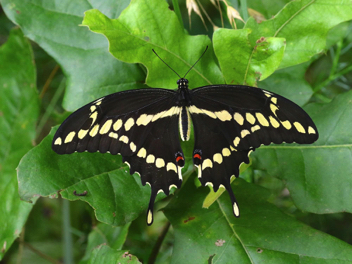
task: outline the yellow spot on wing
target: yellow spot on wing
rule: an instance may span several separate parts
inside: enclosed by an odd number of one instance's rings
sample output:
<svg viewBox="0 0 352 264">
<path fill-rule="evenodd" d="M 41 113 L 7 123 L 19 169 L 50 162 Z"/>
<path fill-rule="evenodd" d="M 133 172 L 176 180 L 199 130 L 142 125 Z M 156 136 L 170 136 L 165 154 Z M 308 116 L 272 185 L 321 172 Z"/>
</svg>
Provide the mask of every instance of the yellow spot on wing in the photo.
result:
<svg viewBox="0 0 352 264">
<path fill-rule="evenodd" d="M 238 137 L 236 137 L 233 142 L 235 147 L 237 147 L 240 141 L 240 138 Z"/>
<path fill-rule="evenodd" d="M 192 105 L 188 108 L 189 110 L 192 114 L 204 114 L 214 119 L 218 118 L 217 117 L 214 112 L 209 111 L 209 110 L 197 108 L 196 106 Z"/>
<path fill-rule="evenodd" d="M 176 172 L 174 173 L 177 173 L 177 168 L 175 164 L 171 162 L 168 162 L 166 168 L 167 172 L 168 171 L 172 170 Z"/>
<path fill-rule="evenodd" d="M 278 109 L 278 107 L 276 105 L 272 104 L 270 104 L 270 108 L 274 115 L 277 116 L 276 113 L 276 112 Z"/>
<path fill-rule="evenodd" d="M 254 132 L 260 129 L 260 126 L 258 125 L 254 125 L 256 126 L 251 127 L 251 131 Z"/>
<path fill-rule="evenodd" d="M 213 187 L 213 183 L 209 182 L 206 182 L 205 186 L 209 186 Z"/>
<path fill-rule="evenodd" d="M 170 190 L 174 187 L 174 188 L 178 188 L 177 187 L 175 184 L 171 184 L 169 187 L 169 191 Z"/>
<path fill-rule="evenodd" d="M 212 168 L 213 166 L 212 161 L 210 159 L 206 159 L 203 161 L 202 168 L 203 170 L 207 168 L 207 167 Z"/>
<path fill-rule="evenodd" d="M 223 158 L 221 154 L 219 153 L 215 153 L 217 154 L 214 154 L 213 158 L 214 162 L 218 162 L 216 163 L 221 164 L 223 162 Z"/>
<path fill-rule="evenodd" d="M 281 121 L 281 123 L 287 130 L 291 129 L 292 125 L 291 124 L 288 120 L 284 121 Z"/>
<path fill-rule="evenodd" d="M 76 133 L 76 132 L 73 131 L 69 133 L 66 137 L 64 143 L 68 143 L 72 141 Z"/>
<path fill-rule="evenodd" d="M 250 113 L 246 113 L 246 118 L 249 123 L 253 125 L 254 124 L 256 120 L 254 116 Z"/>
<path fill-rule="evenodd" d="M 274 128 L 278 128 L 280 125 L 280 124 L 274 117 L 270 116 L 269 115 L 269 119 L 271 124 Z"/>
<path fill-rule="evenodd" d="M 152 214 L 151 210 L 148 210 L 147 220 L 147 224 L 150 225 L 152 223 L 153 219 L 153 212 Z"/>
<path fill-rule="evenodd" d="M 96 106 L 94 105 L 93 104 L 90 108 L 90 111 L 93 112 L 96 110 Z"/>
<path fill-rule="evenodd" d="M 244 120 L 243 116 L 239 113 L 236 112 L 234 115 L 234 118 L 239 125 L 243 125 L 244 121 Z"/>
<path fill-rule="evenodd" d="M 308 133 L 311 134 L 316 134 L 316 132 L 310 125 L 308 128 Z"/>
<path fill-rule="evenodd" d="M 113 132 L 110 132 L 108 136 L 112 138 L 118 139 L 116 138 L 118 138 L 118 134 Z"/>
<path fill-rule="evenodd" d="M 137 151 L 136 150 L 136 145 L 132 142 L 130 142 L 130 148 L 132 151 L 133 152 Z"/>
<path fill-rule="evenodd" d="M 110 120 L 107 120 L 101 128 L 99 132 L 100 134 L 104 134 L 108 133 L 111 127 L 112 123 L 112 119 L 108 119 Z"/>
<path fill-rule="evenodd" d="M 121 119 L 119 119 L 114 123 L 113 128 L 116 132 L 117 131 L 122 127 L 122 123 L 123 123 Z"/>
<path fill-rule="evenodd" d="M 146 154 L 146 149 L 145 148 L 141 148 L 137 154 L 137 156 L 141 158 L 145 158 L 147 153 Z"/>
<path fill-rule="evenodd" d="M 262 113 L 257 112 L 256 115 L 257 118 L 259 122 L 262 126 L 264 126 L 268 127 L 269 125 L 269 123 Z"/>
<path fill-rule="evenodd" d="M 89 133 L 90 136 L 92 137 L 96 136 L 96 135 L 98 132 L 99 128 L 99 124 L 96 124 Z"/>
<path fill-rule="evenodd" d="M 90 115 L 90 118 L 94 119 L 92 121 L 91 127 L 93 125 L 94 125 L 95 122 L 97 118 L 98 113 L 97 112 L 96 110 L 95 112 Z"/>
<path fill-rule="evenodd" d="M 202 176 L 202 166 L 200 165 L 196 166 L 198 167 L 198 178 L 201 178 Z"/>
<path fill-rule="evenodd" d="M 154 163 L 155 161 L 155 156 L 151 154 L 150 153 L 147 157 L 146 162 L 149 163 Z"/>
<path fill-rule="evenodd" d="M 87 135 L 88 131 L 89 130 L 85 130 L 81 129 L 78 133 L 78 138 L 81 139 L 82 139 Z"/>
<path fill-rule="evenodd" d="M 233 207 L 233 209 L 234 215 L 238 217 L 239 215 L 239 210 L 238 206 L 236 202 L 234 202 Z"/>
<path fill-rule="evenodd" d="M 245 136 L 250 134 L 251 133 L 247 130 L 245 129 L 241 131 L 241 137 L 244 138 Z"/>
<path fill-rule="evenodd" d="M 222 110 L 222 111 L 215 112 L 216 115 L 219 120 L 224 121 L 230 121 L 232 118 L 231 114 L 227 111 L 226 110 Z"/>
<path fill-rule="evenodd" d="M 155 162 L 157 168 L 161 168 L 165 166 L 165 163 L 163 159 L 161 158 L 157 158 Z"/>
<path fill-rule="evenodd" d="M 153 118 L 153 115 L 142 114 L 137 120 L 136 123 L 138 126 L 142 125 L 146 126 Z"/>
<path fill-rule="evenodd" d="M 231 155 L 231 151 L 227 148 L 223 148 L 222 153 L 222 155 L 226 157 Z"/>
<path fill-rule="evenodd" d="M 119 141 L 124 142 L 126 145 L 129 141 L 129 140 L 127 136 L 124 135 L 120 137 Z"/>
<path fill-rule="evenodd" d="M 276 97 L 272 97 L 271 100 L 274 104 L 277 104 L 277 98 Z"/>
<path fill-rule="evenodd" d="M 129 131 L 132 127 L 134 124 L 134 119 L 133 118 L 129 118 L 125 123 L 125 125 L 124 126 L 126 131 Z"/>
<path fill-rule="evenodd" d="M 61 145 L 62 143 L 62 141 L 61 137 L 59 137 L 55 140 L 54 145 Z"/>
<path fill-rule="evenodd" d="M 163 111 L 158 113 L 153 116 L 152 121 L 153 122 L 161 118 L 165 118 L 173 115 L 177 115 L 180 112 L 181 108 L 182 107 L 178 107 L 174 106 L 175 107 L 172 107 L 168 110 Z"/>
<path fill-rule="evenodd" d="M 302 133 L 306 133 L 306 132 L 303 126 L 298 122 L 295 122 L 293 123 L 298 132 Z"/>
</svg>

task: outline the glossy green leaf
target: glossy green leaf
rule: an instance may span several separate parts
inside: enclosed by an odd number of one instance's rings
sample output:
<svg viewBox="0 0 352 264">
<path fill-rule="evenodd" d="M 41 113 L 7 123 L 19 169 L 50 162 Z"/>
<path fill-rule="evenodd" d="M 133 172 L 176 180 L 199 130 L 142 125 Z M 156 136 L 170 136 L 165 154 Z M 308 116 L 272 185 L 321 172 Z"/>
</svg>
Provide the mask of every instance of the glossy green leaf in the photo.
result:
<svg viewBox="0 0 352 264">
<path fill-rule="evenodd" d="M 304 63 L 275 71 L 271 76 L 263 81 L 258 82 L 258 87 L 262 88 L 288 98 L 292 101 L 301 106 L 305 105 L 310 99 L 313 94 L 312 88 L 306 80 L 305 75 L 307 69 L 309 65 L 308 63 Z"/>
<path fill-rule="evenodd" d="M 262 14 L 268 19 L 272 18 L 275 15 L 289 2 L 292 0 L 272 0 L 268 1 L 258 0 L 247 0 L 248 9 L 249 8 L 251 8 Z"/>
<path fill-rule="evenodd" d="M 140 264 L 140 263 L 137 257 L 132 255 L 127 252 L 129 251 L 120 250 L 116 250 L 106 245 L 100 245 L 100 246 L 94 249 L 92 253 L 91 257 L 88 263 L 91 264 L 111 263 L 128 264 Z"/>
<path fill-rule="evenodd" d="M 270 37 L 261 39 L 259 38 L 254 42 L 250 40 L 251 29 L 246 28 L 241 30 L 219 29 L 215 32 L 213 37 L 214 49 L 227 83 L 230 84 L 238 84 L 256 86 L 257 80 L 263 80 L 273 73 L 279 66 L 284 55 L 285 47 L 285 38 L 274 38 Z"/>
<path fill-rule="evenodd" d="M 177 88 L 176 82 L 178 77 L 152 52 L 152 49 L 182 77 L 197 60 L 208 45 L 209 47 L 208 51 L 187 76 L 190 81 L 189 85 L 192 88 L 204 85 L 220 83 L 224 82 L 222 75 L 219 68 L 215 62 L 210 40 L 209 38 L 203 35 L 193 36 L 189 36 L 181 26 L 176 15 L 168 7 L 167 3 L 163 0 L 156 0 L 152 1 L 142 0 L 137 1 L 133 0 L 118 19 L 110 19 L 97 10 L 90 10 L 86 12 L 82 24 L 87 26 L 94 32 L 103 34 L 109 41 L 109 50 L 117 59 L 131 63 L 141 63 L 147 68 L 148 72 L 146 82 L 150 87 L 171 88 Z"/>
<path fill-rule="evenodd" d="M 316 213 L 352 212 L 352 194 L 350 186 L 352 186 L 352 139 L 351 135 L 352 127 L 352 91 L 338 96 L 330 103 L 325 105 L 317 104 L 311 104 L 307 108 L 319 131 L 319 138 L 317 142 L 311 145 L 273 145 L 262 147 L 255 151 L 252 156 L 257 162 L 253 163 L 255 168 L 264 170 L 270 175 L 275 176 L 284 180 L 295 204 L 300 210 Z"/>
<path fill-rule="evenodd" d="M 115 92 L 143 87 L 145 75 L 141 69 L 136 65 L 122 63 L 111 56 L 108 51 L 108 44 L 104 37 L 91 33 L 87 28 L 77 26 L 82 22 L 84 11 L 95 7 L 100 8 L 108 15 L 114 16 L 119 14 L 129 1 L 110 1 L 110 4 L 98 0 L 90 1 L 74 1 L 66 0 L 57 2 L 36 0 L 32 1 L 10 0 L 3 0 L 2 6 L 6 14 L 14 23 L 19 25 L 26 36 L 37 43 L 51 56 L 59 63 L 68 80 L 64 102 L 64 107 L 68 110 L 72 111 L 85 104 L 99 97 Z"/>
<path fill-rule="evenodd" d="M 209 190 L 205 187 L 196 188 L 190 178 L 164 211 L 167 217 L 172 223 L 175 234 L 175 242 L 171 263 L 205 263 L 212 258 L 213 263 L 239 263 L 243 264 L 250 263 L 320 263 L 350 263 L 352 259 L 352 247 L 346 243 L 303 224 L 283 213 L 273 205 L 266 201 L 269 195 L 265 189 L 245 182 L 241 179 L 236 179 L 232 185 L 241 211 L 241 218 L 235 218 L 232 213 L 231 204 L 228 195 L 223 195 L 208 209 L 202 209 L 202 201 Z"/>
<path fill-rule="evenodd" d="M 142 186 L 139 176 L 136 175 L 130 176 L 128 167 L 122 163 L 120 155 L 115 155 L 96 153 L 76 153 L 69 155 L 58 155 L 51 148 L 51 144 L 53 136 L 56 130 L 52 130 L 50 134 L 41 143 L 26 154 L 21 161 L 18 168 L 19 188 L 21 198 L 25 200 L 30 200 L 34 197 L 39 196 L 44 196 L 57 197 L 57 192 L 60 191 L 62 197 L 71 200 L 80 200 L 88 202 L 95 210 L 97 219 L 105 223 L 113 225 L 121 225 L 129 222 L 138 217 L 141 212 L 145 212 L 148 204 L 150 193 L 150 186 Z M 87 191 L 86 196 L 80 196 L 74 195 L 75 190 L 77 194 L 81 194 Z"/>
<path fill-rule="evenodd" d="M 326 45 L 326 39 L 328 31 L 339 23 L 352 19 L 352 2 L 349 0 L 301 0 L 297 1 L 292 1 L 285 6 L 280 12 L 271 19 L 258 24 L 252 17 L 247 21 L 245 28 L 253 29 L 250 36 L 252 42 L 262 37 L 277 37 L 286 39 L 286 50 L 280 68 L 284 68 L 307 61 L 315 54 L 324 52 Z"/>
<path fill-rule="evenodd" d="M 93 228 L 88 237 L 88 243 L 85 255 L 80 263 L 81 264 L 88 263 L 89 259 L 90 261 L 92 251 L 99 245 L 104 244 L 110 247 L 111 249 L 120 250 L 125 242 L 130 224 L 125 225 L 121 227 L 114 227 L 103 223 L 99 223 L 98 225 Z"/>
<path fill-rule="evenodd" d="M 36 87 L 36 72 L 33 60 L 33 56 L 31 47 L 28 41 L 24 37 L 20 29 L 16 29 L 11 32 L 10 37 L 6 43 L 0 47 L 0 152 L 0 244 L 0 259 L 19 235 L 33 205 L 20 200 L 18 193 L 18 187 L 16 173 L 16 168 L 21 158 L 27 151 L 33 147 L 33 142 L 35 138 L 35 126 L 39 111 L 39 102 Z"/>
</svg>

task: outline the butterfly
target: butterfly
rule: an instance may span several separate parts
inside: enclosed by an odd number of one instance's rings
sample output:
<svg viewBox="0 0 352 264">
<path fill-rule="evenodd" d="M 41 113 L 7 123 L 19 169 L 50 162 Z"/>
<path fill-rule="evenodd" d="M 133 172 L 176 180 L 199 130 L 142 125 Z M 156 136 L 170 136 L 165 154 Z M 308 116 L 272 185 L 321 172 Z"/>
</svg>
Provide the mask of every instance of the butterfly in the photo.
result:
<svg viewBox="0 0 352 264">
<path fill-rule="evenodd" d="M 203 186 L 209 185 L 216 191 L 221 187 L 226 189 L 230 196 L 234 217 L 240 217 L 239 207 L 230 185 L 231 177 L 239 177 L 239 168 L 242 163 L 249 163 L 249 153 L 262 145 L 289 143 L 309 144 L 318 140 L 318 131 L 313 121 L 303 109 L 291 101 L 277 94 L 258 88 L 241 85 L 209 85 L 189 90 L 186 76 L 203 55 L 197 61 L 188 71 L 184 77 L 180 76 L 153 51 L 171 69 L 179 76 L 177 90 L 154 88 L 139 89 L 119 92 L 102 97 L 82 107 L 70 115 L 59 127 L 52 141 L 52 149 L 59 154 L 67 154 L 87 151 L 122 155 L 123 161 L 129 165 L 131 174 L 139 173 L 143 185 L 151 185 L 151 194 L 147 214 L 147 225 L 153 224 L 153 209 L 155 198 L 160 191 L 168 195 L 172 187 L 180 188 L 182 181 L 182 169 L 186 163 L 179 139 L 187 142 L 190 138 L 192 124 L 194 129 L 194 137 L 193 164 L 197 167 L 199 180 Z"/>
</svg>

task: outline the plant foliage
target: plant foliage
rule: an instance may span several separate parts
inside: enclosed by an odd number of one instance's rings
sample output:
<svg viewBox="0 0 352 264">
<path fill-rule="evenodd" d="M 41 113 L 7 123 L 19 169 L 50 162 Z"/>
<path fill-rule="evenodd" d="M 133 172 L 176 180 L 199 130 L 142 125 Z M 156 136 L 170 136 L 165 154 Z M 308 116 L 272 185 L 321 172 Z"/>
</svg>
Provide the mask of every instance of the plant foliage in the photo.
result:
<svg viewBox="0 0 352 264">
<path fill-rule="evenodd" d="M 234 258 L 239 263 L 352 263 L 351 240 L 342 236 L 349 225 L 342 225 L 342 231 L 337 233 L 335 224 L 349 217 L 352 210 L 352 136 L 352 92 L 350 88 L 352 81 L 352 37 L 351 32 L 352 4 L 350 0 L 304 0 L 294 1 L 274 0 L 268 4 L 255 0 L 241 1 L 268 19 L 259 23 L 252 16 L 243 24 L 238 21 L 238 29 L 218 28 L 223 18 L 227 26 L 226 6 L 221 2 L 222 16 L 211 3 L 203 5 L 218 27 L 206 32 L 199 18 L 193 12 L 191 28 L 187 26 L 188 15 L 184 1 L 172 1 L 175 6 L 171 10 L 166 0 L 98 1 L 44 1 L 2 0 L 1 5 L 8 19 L 20 27 L 12 30 L 5 44 L 0 47 L 0 213 L 0 258 L 21 258 L 28 261 L 32 256 L 21 248 L 26 240 L 51 255 L 49 246 L 57 245 L 45 234 L 33 234 L 41 228 L 32 221 L 40 216 L 35 209 L 29 214 L 33 207 L 47 205 L 56 213 L 61 205 L 38 197 L 62 198 L 72 201 L 79 200 L 88 203 L 72 203 L 71 213 L 80 221 L 72 220 L 72 232 L 78 237 L 74 252 L 64 253 L 66 258 L 82 263 L 136 263 L 140 260 L 161 263 L 233 263 Z M 58 155 L 51 150 L 51 142 L 57 127 L 49 129 L 50 125 L 60 124 L 67 115 L 60 112 L 60 91 L 67 86 L 61 102 L 65 110 L 72 111 L 99 97 L 119 91 L 148 87 L 175 89 L 177 76 L 156 57 L 152 48 L 182 77 L 208 45 L 209 47 L 205 55 L 188 74 L 190 88 L 213 84 L 242 84 L 261 87 L 287 97 L 301 106 L 308 112 L 318 127 L 320 139 L 312 145 L 283 144 L 261 147 L 251 155 L 251 165 L 241 168 L 241 177 L 231 183 L 242 211 L 239 219 L 233 217 L 228 196 L 209 194 L 209 187 L 200 187 L 188 153 L 193 148 L 193 139 L 183 145 L 188 159 L 182 188 L 166 199 L 164 194 L 158 194 L 159 209 L 153 227 L 147 227 L 144 220 L 151 187 L 142 185 L 137 175 L 129 175 L 129 170 L 119 156 L 96 153 L 77 153 L 70 155 Z M 60 81 L 52 81 L 51 90 L 39 98 L 35 82 L 38 75 L 38 84 L 47 78 L 45 59 L 61 66 Z M 18 248 L 8 249 L 26 225 L 30 235 L 22 235 Z M 327 223 L 318 230 L 315 214 L 321 214 Z M 84 211 L 88 215 L 89 221 L 78 216 Z M 42 123 L 47 135 L 43 138 L 40 128 Z M 51 232 L 55 233 L 55 224 L 49 224 Z M 85 191 L 88 195 L 82 196 L 73 195 Z M 8 21 L 0 20 L 0 25 L 8 25 Z M 157 240 L 160 235 L 154 250 L 151 241 Z M 165 237 L 164 244 L 159 248 L 158 243 Z M 336 231 L 328 231 L 330 226 Z"/>
</svg>

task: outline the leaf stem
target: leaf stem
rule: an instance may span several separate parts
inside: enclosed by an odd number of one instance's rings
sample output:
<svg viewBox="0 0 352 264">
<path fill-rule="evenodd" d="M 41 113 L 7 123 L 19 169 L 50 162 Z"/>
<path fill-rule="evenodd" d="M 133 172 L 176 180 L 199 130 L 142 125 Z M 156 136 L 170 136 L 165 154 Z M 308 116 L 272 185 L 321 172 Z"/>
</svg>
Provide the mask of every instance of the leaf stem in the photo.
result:
<svg viewBox="0 0 352 264">
<path fill-rule="evenodd" d="M 178 0 L 172 0 L 172 4 L 173 4 L 174 11 L 180 23 L 182 28 L 184 28 L 182 17 L 181 12 L 179 6 Z"/>
<path fill-rule="evenodd" d="M 247 3 L 247 0 L 242 0 L 240 1 L 241 5 L 241 10 L 242 16 L 244 21 L 247 21 L 248 19 Z"/>
<path fill-rule="evenodd" d="M 335 74 L 338 64 L 339 58 L 340 60 L 340 55 L 342 48 L 342 40 L 340 40 L 337 44 L 337 48 L 336 53 L 333 59 L 333 64 L 330 72 L 330 76 L 333 76 Z"/>
<path fill-rule="evenodd" d="M 339 72 L 335 73 L 336 74 L 331 75 L 324 81 L 318 85 L 313 89 L 314 93 L 318 92 L 319 91 L 324 87 L 334 80 L 346 74 L 351 71 L 352 71 L 352 65 L 349 65 L 351 66 L 345 68 Z"/>
<path fill-rule="evenodd" d="M 23 241 L 24 246 L 25 246 L 35 253 L 39 256 L 45 259 L 54 264 L 62 264 L 61 262 L 47 255 L 33 247 L 31 244 L 24 242 Z"/>
<path fill-rule="evenodd" d="M 168 221 L 164 226 L 153 248 L 150 256 L 148 260 L 148 264 L 152 264 L 155 263 L 156 259 L 163 241 L 168 231 L 170 226 L 170 222 Z"/>
<path fill-rule="evenodd" d="M 66 78 L 63 78 L 63 79 L 60 84 L 54 95 L 45 112 L 39 122 L 37 128 L 37 137 L 40 135 L 46 123 L 54 109 L 56 104 L 59 99 L 65 88 Z"/>
<path fill-rule="evenodd" d="M 71 231 L 70 214 L 70 205 L 68 200 L 64 199 L 62 201 L 62 211 L 63 231 L 63 253 L 64 263 L 66 264 L 70 264 L 74 263 L 73 258 L 73 254 L 72 250 L 73 246 Z"/>
<path fill-rule="evenodd" d="M 23 226 L 22 231 L 19 238 L 19 247 L 17 257 L 16 263 L 19 264 L 23 263 L 22 262 L 23 254 L 24 243 L 25 231 L 25 226 L 24 228 Z"/>
<path fill-rule="evenodd" d="M 39 96 L 42 99 L 53 79 L 59 68 L 61 68 L 57 64 L 51 72 L 43 87 L 43 88 Z"/>
</svg>

